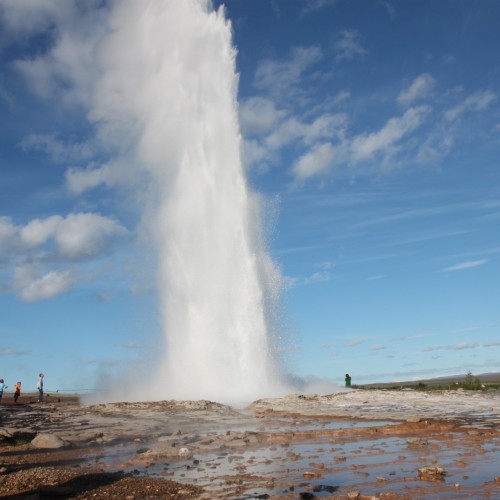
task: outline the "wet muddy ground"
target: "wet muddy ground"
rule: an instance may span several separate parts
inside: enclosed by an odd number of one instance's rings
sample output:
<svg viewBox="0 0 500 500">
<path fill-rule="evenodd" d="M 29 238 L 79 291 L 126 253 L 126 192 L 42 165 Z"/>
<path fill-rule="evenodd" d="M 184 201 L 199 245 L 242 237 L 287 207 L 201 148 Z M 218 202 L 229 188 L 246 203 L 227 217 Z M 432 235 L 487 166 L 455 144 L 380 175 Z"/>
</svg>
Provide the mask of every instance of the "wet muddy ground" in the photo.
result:
<svg viewBox="0 0 500 500">
<path fill-rule="evenodd" d="M 87 406 L 69 398 L 38 404 L 27 399 L 18 406 L 1 404 L 0 409 L 0 498 L 165 498 L 238 499 L 261 498 L 413 499 L 500 498 L 500 393 L 494 392 L 449 391 L 439 392 L 393 391 L 351 391 L 325 396 L 295 394 L 284 398 L 259 400 L 243 408 L 234 408 L 207 401 L 174 401 L 106 404 Z"/>
</svg>

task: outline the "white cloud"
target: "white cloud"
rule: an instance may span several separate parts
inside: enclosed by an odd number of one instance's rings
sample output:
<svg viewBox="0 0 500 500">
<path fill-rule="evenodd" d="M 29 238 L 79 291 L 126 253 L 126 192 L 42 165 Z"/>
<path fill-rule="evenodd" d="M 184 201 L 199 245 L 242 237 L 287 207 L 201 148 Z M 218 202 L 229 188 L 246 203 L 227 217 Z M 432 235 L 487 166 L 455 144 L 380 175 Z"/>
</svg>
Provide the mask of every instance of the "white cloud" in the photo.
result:
<svg viewBox="0 0 500 500">
<path fill-rule="evenodd" d="M 403 90 L 398 97 L 397 100 L 400 104 L 404 105 L 408 105 L 412 103 L 416 100 L 426 97 L 435 85 L 435 81 L 433 77 L 427 73 L 423 73 L 416 78 L 407 89 Z"/>
<path fill-rule="evenodd" d="M 461 115 L 467 112 L 477 112 L 486 109 L 489 105 L 495 101 L 497 97 L 496 94 L 488 90 L 481 90 L 469 96 L 459 104 L 453 108 L 449 109 L 445 114 L 446 119 L 452 121 L 457 119 Z"/>
<path fill-rule="evenodd" d="M 344 114 L 331 114 L 327 113 L 318 117 L 309 125 L 303 127 L 303 142 L 307 145 L 318 143 L 317 141 L 325 139 L 337 138 L 342 139 L 344 136 L 347 123 L 347 116 Z"/>
<path fill-rule="evenodd" d="M 309 276 L 305 277 L 297 277 L 285 276 L 283 284 L 286 289 L 290 289 L 297 286 L 309 285 L 317 283 L 326 282 L 331 281 L 331 274 L 327 271 L 320 272 L 316 272 Z"/>
<path fill-rule="evenodd" d="M 325 7 L 325 6 L 332 5 L 338 1 L 336 0 L 306 0 L 303 10 L 305 14 L 312 12 L 317 11 Z"/>
<path fill-rule="evenodd" d="M 402 117 L 394 117 L 388 120 L 384 127 L 379 131 L 369 134 L 363 134 L 356 137 L 351 144 L 352 161 L 357 162 L 367 160 L 378 152 L 386 150 L 403 138 L 405 135 L 414 130 L 421 124 L 430 111 L 430 107 L 426 106 L 420 106 L 407 110 Z"/>
<path fill-rule="evenodd" d="M 32 351 L 28 350 L 21 351 L 14 348 L 0 348 L 0 356 L 21 356 L 28 355 L 32 353 Z"/>
<path fill-rule="evenodd" d="M 143 347 L 143 346 L 136 343 L 136 342 L 131 341 L 121 345 L 121 347 L 128 349 L 136 350 L 137 349 L 142 349 Z"/>
<path fill-rule="evenodd" d="M 376 276 L 372 276 L 366 279 L 366 281 L 375 281 L 386 278 L 386 275 L 374 275 Z"/>
<path fill-rule="evenodd" d="M 305 129 L 304 125 L 294 118 L 290 118 L 279 125 L 275 131 L 265 138 L 265 145 L 272 150 L 276 150 L 304 136 Z"/>
<path fill-rule="evenodd" d="M 382 350 L 386 348 L 386 346 L 382 344 L 374 344 L 376 345 L 372 345 L 371 350 L 375 351 Z"/>
<path fill-rule="evenodd" d="M 456 345 L 433 346 L 422 349 L 422 352 L 430 352 L 443 350 L 448 351 L 452 351 L 470 349 L 475 349 L 479 345 L 476 343 L 465 342 L 461 342 Z"/>
<path fill-rule="evenodd" d="M 16 246 L 17 234 L 18 228 L 15 226 L 10 217 L 0 216 L 0 254 L 6 254 L 12 250 Z"/>
<path fill-rule="evenodd" d="M 55 215 L 57 216 L 52 216 L 45 219 L 35 219 L 31 221 L 25 226 L 20 229 L 20 238 L 22 242 L 26 247 L 31 248 L 36 247 L 43 244 L 55 234 L 58 226 L 63 220 L 62 216 Z"/>
<path fill-rule="evenodd" d="M 239 110 L 240 120 L 243 133 L 250 135 L 267 133 L 274 127 L 278 120 L 284 113 L 277 110 L 273 101 L 262 97 L 253 97 L 244 100 L 240 103 Z"/>
<path fill-rule="evenodd" d="M 326 282 L 331 280 L 331 276 L 329 272 L 317 272 L 315 273 L 314 273 L 310 276 L 304 279 L 304 284 L 310 284 L 322 282 Z"/>
<path fill-rule="evenodd" d="M 139 181 L 137 168 L 135 171 L 131 164 L 119 160 L 115 160 L 99 166 L 93 163 L 89 164 L 86 168 L 70 167 L 66 170 L 65 175 L 66 186 L 70 193 L 77 195 L 100 186 L 115 187 L 137 184 Z"/>
<path fill-rule="evenodd" d="M 76 269 L 61 269 L 57 266 L 63 262 L 76 266 L 81 262 L 100 257 L 110 249 L 115 240 L 128 234 L 127 229 L 112 219 L 91 213 L 70 214 L 65 218 L 57 215 L 41 219 L 35 219 L 22 226 L 15 226 L 9 217 L 0 217 L 0 248 L 4 258 L 15 268 L 11 284 L 5 288 L 12 290 L 24 301 L 34 301 L 52 298 L 73 288 L 78 282 Z"/>
<path fill-rule="evenodd" d="M 332 262 L 328 261 L 325 261 L 315 264 L 315 266 L 321 269 L 325 270 L 330 269 L 333 267 Z"/>
<path fill-rule="evenodd" d="M 79 161 L 91 158 L 94 153 L 93 145 L 86 143 L 71 142 L 67 143 L 50 134 L 29 134 L 23 138 L 19 145 L 25 151 L 31 150 L 44 152 L 51 157 L 53 161 L 60 163 L 67 162 Z"/>
<path fill-rule="evenodd" d="M 389 155 L 393 153 L 393 149 L 400 140 L 421 125 L 425 118 L 430 112 L 430 106 L 419 106 L 407 110 L 402 116 L 390 118 L 379 131 L 368 134 L 361 134 L 351 139 L 346 139 L 343 129 L 343 121 L 338 123 L 342 123 L 337 129 L 329 128 L 330 134 L 335 134 L 336 129 L 339 142 L 334 145 L 330 141 L 314 145 L 301 156 L 293 166 L 292 171 L 297 180 L 302 181 L 313 176 L 328 173 L 337 163 L 354 164 L 371 160 L 376 154 Z"/>
<path fill-rule="evenodd" d="M 68 10 L 72 8 L 72 2 L 68 1 L 61 4 L 58 0 L 46 0 L 43 2 L 36 0 L 3 0 L 0 6 L 0 16 L 2 20 L 2 29 L 8 32 L 9 36 L 22 38 L 30 35 L 34 33 L 41 32 L 50 27 L 52 19 L 56 16 L 64 16 Z"/>
<path fill-rule="evenodd" d="M 351 339 L 353 340 L 346 341 L 344 344 L 345 347 L 353 347 L 361 344 L 365 342 L 365 340 L 363 339 Z"/>
<path fill-rule="evenodd" d="M 296 92 L 296 86 L 300 81 L 304 73 L 323 58 L 322 49 L 314 47 L 295 47 L 292 51 L 290 59 L 280 61 L 268 59 L 261 62 L 256 71 L 254 84 L 259 89 L 269 92 L 277 97 L 285 98 L 290 98 L 290 93 Z"/>
<path fill-rule="evenodd" d="M 67 270 L 57 270 L 49 272 L 40 277 L 36 277 L 31 269 L 23 267 L 16 268 L 14 283 L 14 287 L 17 293 L 23 301 L 30 302 L 51 299 L 64 292 L 68 291 L 76 281 L 76 279 L 72 272 Z"/>
<path fill-rule="evenodd" d="M 72 260 L 93 257 L 105 251 L 109 246 L 111 238 L 127 235 L 127 230 L 115 221 L 99 215 L 90 213 L 79 213 L 77 214 L 71 214 L 60 222 L 57 227 L 54 238 L 60 254 L 64 258 Z"/>
<path fill-rule="evenodd" d="M 469 261 L 464 262 L 442 269 L 442 272 L 449 272 L 467 269 L 480 266 L 485 264 L 489 261 L 486 259 L 481 259 L 483 260 Z"/>
<path fill-rule="evenodd" d="M 331 169 L 333 161 L 335 157 L 335 149 L 331 143 L 325 143 L 317 145 L 309 150 L 309 151 L 298 159 L 292 170 L 295 177 L 299 180 L 304 180 L 310 177 L 324 173 Z"/>
<path fill-rule="evenodd" d="M 357 57 L 361 57 L 367 54 L 366 49 L 362 46 L 359 33 L 354 30 L 343 30 L 340 34 L 337 41 L 334 45 L 334 49 L 336 53 L 335 57 L 335 61 L 338 62 L 345 60 L 351 60 Z"/>
<path fill-rule="evenodd" d="M 33 0 L 20 1 L 8 0 L 2 3 L 2 15 L 6 22 L 7 29 L 14 35 L 25 38 L 52 28 L 52 44 L 46 52 L 41 52 L 32 59 L 17 60 L 15 66 L 36 93 L 45 98 L 56 98 L 60 101 L 73 104 L 86 104 L 90 102 L 91 90 L 98 68 L 96 55 L 97 45 L 107 25 L 102 22 L 102 17 L 107 8 L 95 0 L 84 3 L 69 0 L 62 2 L 51 0 L 40 2 Z"/>
<path fill-rule="evenodd" d="M 95 257 L 104 252 L 109 248 L 113 239 L 117 237 L 122 237 L 129 233 L 127 229 L 114 220 L 94 213 L 69 214 L 66 218 L 57 215 L 42 219 L 34 219 L 23 227 L 17 228 L 0 220 L 0 238 L 3 231 L 13 239 L 17 238 L 24 249 L 31 249 L 39 247 L 50 241 L 55 242 L 57 253 L 55 257 L 59 260 L 77 260 Z"/>
</svg>

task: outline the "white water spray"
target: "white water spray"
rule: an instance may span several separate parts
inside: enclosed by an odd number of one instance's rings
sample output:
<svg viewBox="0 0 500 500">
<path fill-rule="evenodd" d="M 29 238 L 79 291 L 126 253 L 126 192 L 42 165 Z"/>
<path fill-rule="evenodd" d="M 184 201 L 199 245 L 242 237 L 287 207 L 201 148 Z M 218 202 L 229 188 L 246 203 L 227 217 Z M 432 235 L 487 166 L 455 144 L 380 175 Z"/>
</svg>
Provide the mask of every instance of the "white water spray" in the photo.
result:
<svg viewBox="0 0 500 500">
<path fill-rule="evenodd" d="M 222 11 L 214 12 L 208 0 L 127 0 L 119 3 L 113 14 L 112 23 L 115 30 L 103 48 L 103 57 L 114 67 L 101 82 L 101 106 L 107 107 L 124 120 L 135 120 L 129 139 L 140 165 L 149 173 L 154 189 L 146 214 L 158 252 L 158 282 L 161 312 L 166 334 L 166 355 L 152 384 L 153 393 L 144 396 L 160 398 L 209 399 L 228 402 L 245 401 L 282 392 L 270 340 L 269 314 L 278 298 L 280 286 L 280 274 L 264 250 L 260 226 L 257 199 L 248 190 L 241 160 L 241 141 L 237 110 L 237 76 L 235 72 L 235 51 L 232 45 L 231 28 Z M 123 53 L 117 58 L 117 47 L 123 43 Z"/>
</svg>

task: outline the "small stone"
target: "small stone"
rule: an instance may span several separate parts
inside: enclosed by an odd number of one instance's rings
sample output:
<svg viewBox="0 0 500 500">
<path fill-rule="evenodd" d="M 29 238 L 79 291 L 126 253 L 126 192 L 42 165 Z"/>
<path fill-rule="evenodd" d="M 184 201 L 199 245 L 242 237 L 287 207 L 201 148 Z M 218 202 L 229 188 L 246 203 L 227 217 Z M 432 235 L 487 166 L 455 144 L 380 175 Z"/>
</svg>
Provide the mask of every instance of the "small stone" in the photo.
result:
<svg viewBox="0 0 500 500">
<path fill-rule="evenodd" d="M 444 468 L 443 468 L 439 466 L 426 466 L 428 467 L 423 467 L 419 469 L 418 470 L 419 476 L 424 477 L 441 478 L 445 476 L 446 474 Z"/>
<path fill-rule="evenodd" d="M 350 500 L 356 500 L 360 498 L 360 491 L 356 490 L 352 490 L 347 493 L 347 498 Z"/>
<path fill-rule="evenodd" d="M 312 478 L 317 477 L 317 474 L 315 472 L 309 471 L 305 471 L 303 474 L 304 477 L 308 478 Z"/>
<path fill-rule="evenodd" d="M 409 438 L 407 441 L 408 446 L 411 447 L 424 447 L 429 445 L 429 443 L 426 439 L 422 438 Z"/>
<path fill-rule="evenodd" d="M 179 449 L 178 456 L 182 458 L 190 458 L 192 457 L 192 453 L 190 449 L 183 447 Z"/>
</svg>

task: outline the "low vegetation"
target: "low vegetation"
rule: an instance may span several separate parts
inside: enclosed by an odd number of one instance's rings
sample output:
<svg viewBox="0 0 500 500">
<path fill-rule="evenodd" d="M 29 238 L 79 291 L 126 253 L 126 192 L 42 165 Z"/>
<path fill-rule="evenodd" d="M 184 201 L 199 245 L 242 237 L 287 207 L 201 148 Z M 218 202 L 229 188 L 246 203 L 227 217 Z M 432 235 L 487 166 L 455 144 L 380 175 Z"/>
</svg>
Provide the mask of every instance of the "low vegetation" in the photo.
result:
<svg viewBox="0 0 500 500">
<path fill-rule="evenodd" d="M 467 390 L 480 390 L 485 391 L 496 390 L 500 390 L 500 374 L 486 374 L 478 376 L 474 376 L 469 370 L 465 376 L 461 376 L 431 379 L 427 379 L 419 381 L 396 382 L 388 383 L 379 383 L 359 385 L 353 385 L 352 388 L 363 389 L 377 389 L 394 390 L 409 389 L 425 391 L 440 390 L 456 390 L 460 389 Z"/>
</svg>

